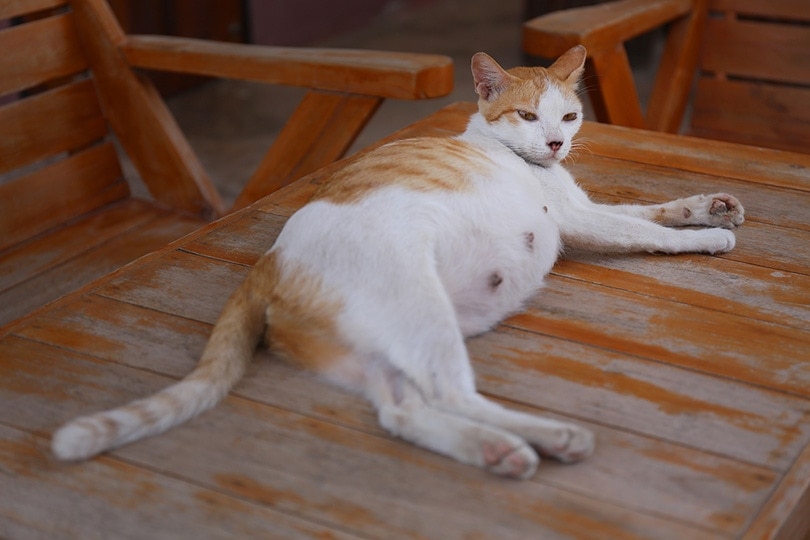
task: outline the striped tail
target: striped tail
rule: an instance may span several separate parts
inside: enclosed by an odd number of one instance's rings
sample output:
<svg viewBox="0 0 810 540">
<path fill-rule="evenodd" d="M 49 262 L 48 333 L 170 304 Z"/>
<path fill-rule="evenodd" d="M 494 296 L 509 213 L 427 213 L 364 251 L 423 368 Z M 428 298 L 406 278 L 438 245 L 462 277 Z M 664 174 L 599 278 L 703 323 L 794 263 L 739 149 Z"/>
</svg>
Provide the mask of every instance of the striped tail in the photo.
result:
<svg viewBox="0 0 810 540">
<path fill-rule="evenodd" d="M 60 460 L 81 460 L 136 440 L 161 433 L 195 416 L 217 404 L 241 378 L 254 354 L 265 324 L 265 311 L 267 304 L 251 290 L 252 273 L 231 296 L 217 322 L 197 367 L 181 381 L 151 396 L 111 410 L 77 418 L 63 426 L 53 434 L 52 451 Z"/>
</svg>

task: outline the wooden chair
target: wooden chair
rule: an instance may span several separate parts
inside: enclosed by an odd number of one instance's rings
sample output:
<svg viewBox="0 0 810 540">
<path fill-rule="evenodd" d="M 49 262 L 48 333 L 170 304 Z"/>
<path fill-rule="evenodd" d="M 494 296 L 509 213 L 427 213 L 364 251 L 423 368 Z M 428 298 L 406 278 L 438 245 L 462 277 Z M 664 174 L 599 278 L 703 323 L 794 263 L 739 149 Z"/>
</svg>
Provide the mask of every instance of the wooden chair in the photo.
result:
<svg viewBox="0 0 810 540">
<path fill-rule="evenodd" d="M 284 48 L 222 43 L 172 37 L 125 35 L 104 0 L 11 0 L 0 2 L 0 219 L 0 325 L 18 317 L 177 238 L 228 211 L 153 85 L 137 68 L 165 70 L 311 88 L 236 201 L 237 209 L 341 157 L 384 98 L 417 99 L 444 96 L 452 90 L 452 60 L 442 56 L 361 51 Z M 134 199 L 122 175 L 113 135 L 134 164 L 155 200 Z"/>
<path fill-rule="evenodd" d="M 625 126 L 640 127 L 675 133 L 679 131 L 693 91 L 690 133 L 698 136 L 801 152 L 810 152 L 810 12 L 806 0 L 620 0 L 594 6 L 555 12 L 526 22 L 523 28 L 523 49 L 532 55 L 553 58 L 575 44 L 585 44 L 589 53 L 587 86 L 598 120 Z M 669 25 L 668 37 L 645 116 L 642 111 L 624 44 L 628 40 L 663 25 Z"/>
</svg>

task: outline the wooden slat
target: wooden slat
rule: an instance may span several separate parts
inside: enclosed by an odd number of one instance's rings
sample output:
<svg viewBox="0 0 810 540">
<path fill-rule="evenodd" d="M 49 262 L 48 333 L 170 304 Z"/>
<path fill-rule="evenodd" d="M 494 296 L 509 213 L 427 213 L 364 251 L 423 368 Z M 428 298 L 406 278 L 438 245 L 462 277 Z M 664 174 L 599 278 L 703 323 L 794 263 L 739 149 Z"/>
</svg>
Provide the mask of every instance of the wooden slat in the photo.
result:
<svg viewBox="0 0 810 540">
<path fill-rule="evenodd" d="M 119 538 L 185 536 L 190 535 L 200 538 L 266 537 L 301 538 L 325 537 L 347 539 L 355 537 L 226 494 L 108 458 L 101 458 L 81 467 L 59 464 L 51 460 L 48 440 L 41 436 L 0 425 L 0 464 L 8 474 L 0 475 L 0 488 L 6 496 L 0 514 L 0 533 L 6 538 L 99 538 L 111 535 Z"/>
<path fill-rule="evenodd" d="M 331 49 L 274 47 L 216 42 L 164 36 L 130 36 L 122 45 L 122 50 L 131 64 L 138 67 L 296 86 L 354 94 L 361 94 L 386 98 L 417 99 L 443 96 L 452 91 L 453 79 L 452 60 L 447 56 L 408 53 Z"/>
<path fill-rule="evenodd" d="M 714 73 L 780 82 L 810 85 L 810 27 L 803 25 L 792 25 L 753 21 L 747 21 L 723 18 L 707 18 L 706 29 L 701 60 L 701 69 Z"/>
<path fill-rule="evenodd" d="M 804 88 L 774 85 L 744 81 L 720 80 L 709 77 L 700 77 L 698 84 L 692 119 L 693 132 L 697 135 L 760 146 L 779 148 L 797 152 L 810 153 L 810 87 Z"/>
<path fill-rule="evenodd" d="M 99 107 L 92 81 L 85 80 L 42 93 L 27 99 L 17 101 L 0 108 L 0 174 L 62 152 L 83 147 L 105 136 L 108 129 Z"/>
<path fill-rule="evenodd" d="M 68 0 L 4 0 L 0 5 L 0 20 L 11 18 L 48 9 L 59 7 L 67 4 Z"/>
<path fill-rule="evenodd" d="M 42 272 L 58 266 L 85 250 L 94 249 L 131 229 L 135 229 L 163 213 L 156 211 L 149 203 L 135 199 L 128 199 L 94 214 L 25 243 L 0 255 L 0 292 L 10 288 Z"/>
<path fill-rule="evenodd" d="M 115 149 L 110 142 L 90 148 L 10 182 L 0 185 L 0 251 L 8 247 L 105 205 L 128 196 L 129 188 L 123 178 Z"/>
<path fill-rule="evenodd" d="M 643 163 L 666 166 L 671 168 L 751 181 L 765 185 L 770 185 L 806 191 L 810 191 L 810 154 L 792 153 L 769 149 L 738 145 L 716 141 L 648 131 L 626 130 L 616 126 L 608 126 L 586 121 L 577 137 L 587 142 L 588 151 L 598 155 L 630 161 L 638 161 L 639 156 L 644 156 Z"/>
<path fill-rule="evenodd" d="M 19 25 L 0 32 L 0 50 L 5 51 L 0 57 L 0 72 L 3 76 L 0 80 L 0 95 L 30 88 L 47 81 L 81 72 L 88 67 L 78 44 L 71 16 L 64 14 L 53 17 L 38 20 L 28 24 Z"/>
<path fill-rule="evenodd" d="M 780 19 L 790 21 L 810 21 L 810 10 L 807 9 L 807 3 L 803 0 L 709 0 L 709 7 L 713 10 L 737 13 L 746 16 L 755 16 L 773 19 Z"/>
<path fill-rule="evenodd" d="M 113 271 L 145 254 L 155 250 L 178 238 L 200 226 L 202 222 L 191 218 L 184 218 L 153 212 L 153 219 L 126 232 L 103 244 L 92 246 L 60 265 L 48 269 L 5 291 L 0 294 L 0 305 L 2 309 L 0 316 L 0 325 L 5 324 L 108 273 Z M 93 225 L 86 222 L 77 224 L 77 229 Z"/>
<path fill-rule="evenodd" d="M 810 348 L 810 337 L 802 330 L 748 319 L 693 306 L 686 307 L 677 303 L 566 279 L 552 280 L 539 296 L 531 301 L 526 311 L 509 319 L 508 325 L 569 339 L 576 339 L 597 346 L 710 373 L 805 396 L 810 396 L 810 365 L 798 362 Z M 775 351 L 771 341 L 757 339 L 760 335 L 778 336 L 780 347 Z M 716 344 L 719 335 L 736 346 L 719 348 Z"/>
<path fill-rule="evenodd" d="M 807 532 L 810 528 L 810 512 L 806 511 L 810 508 L 810 447 L 807 447 L 797 459 L 789 471 L 784 475 L 775 492 L 764 509 L 756 517 L 750 528 L 743 537 L 743 540 L 756 540 L 762 538 L 773 538 L 777 540 L 790 540 L 803 538 L 807 540 Z"/>
<path fill-rule="evenodd" d="M 234 209 L 240 209 L 300 178 L 342 157 L 382 102 L 380 98 L 356 95 L 344 95 L 310 91 L 304 98 L 281 132 L 234 204 Z"/>
</svg>

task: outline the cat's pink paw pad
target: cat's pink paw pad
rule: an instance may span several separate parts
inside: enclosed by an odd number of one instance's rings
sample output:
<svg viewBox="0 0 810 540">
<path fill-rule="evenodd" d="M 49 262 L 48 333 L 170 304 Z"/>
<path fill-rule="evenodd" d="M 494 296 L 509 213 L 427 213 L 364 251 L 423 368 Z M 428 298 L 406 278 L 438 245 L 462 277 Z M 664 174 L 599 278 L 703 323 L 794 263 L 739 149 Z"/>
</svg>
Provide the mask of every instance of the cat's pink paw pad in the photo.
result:
<svg viewBox="0 0 810 540">
<path fill-rule="evenodd" d="M 726 228 L 732 228 L 741 225 L 744 221 L 744 209 L 738 200 L 734 197 L 724 193 L 712 195 L 712 201 L 709 209 L 709 213 L 714 219 L 716 225 Z"/>
<path fill-rule="evenodd" d="M 557 442 L 552 445 L 547 445 L 542 448 L 542 454 L 556 459 L 564 463 L 570 463 L 582 460 L 588 457 L 593 453 L 595 446 L 595 437 L 591 431 L 577 426 L 567 426 L 558 430 Z"/>
<path fill-rule="evenodd" d="M 536 471 L 540 460 L 536 453 L 526 444 L 515 446 L 505 441 L 482 443 L 482 449 L 486 470 L 502 476 L 520 479 L 526 479 L 532 476 Z"/>
</svg>

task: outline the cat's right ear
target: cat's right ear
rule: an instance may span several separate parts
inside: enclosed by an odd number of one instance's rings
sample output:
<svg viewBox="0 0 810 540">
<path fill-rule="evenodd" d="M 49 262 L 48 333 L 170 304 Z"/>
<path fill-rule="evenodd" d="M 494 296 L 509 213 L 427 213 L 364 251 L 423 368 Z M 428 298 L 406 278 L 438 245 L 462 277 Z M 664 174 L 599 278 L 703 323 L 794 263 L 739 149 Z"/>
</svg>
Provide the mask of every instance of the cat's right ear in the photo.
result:
<svg viewBox="0 0 810 540">
<path fill-rule="evenodd" d="M 479 97 L 487 101 L 491 100 L 501 92 L 510 76 L 495 60 L 485 53 L 479 52 L 472 57 L 471 68 L 475 86 L 475 90 Z"/>
</svg>

